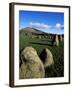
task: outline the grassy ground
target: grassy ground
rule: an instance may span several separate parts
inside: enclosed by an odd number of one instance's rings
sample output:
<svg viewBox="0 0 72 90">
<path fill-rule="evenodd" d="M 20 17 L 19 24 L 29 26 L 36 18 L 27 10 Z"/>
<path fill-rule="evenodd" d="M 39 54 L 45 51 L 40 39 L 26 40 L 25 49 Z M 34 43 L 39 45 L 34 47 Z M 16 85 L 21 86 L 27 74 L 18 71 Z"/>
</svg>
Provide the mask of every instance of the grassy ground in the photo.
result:
<svg viewBox="0 0 72 90">
<path fill-rule="evenodd" d="M 53 55 L 54 60 L 55 64 L 51 66 L 46 68 L 45 71 L 45 77 L 48 77 L 46 78 L 51 77 L 63 77 L 64 75 L 64 46 L 63 48 L 64 44 L 62 41 L 58 47 L 56 46 L 51 46 L 51 40 L 48 38 L 41 38 L 43 39 L 37 38 L 33 38 L 30 36 L 23 34 L 25 33 L 20 33 L 20 38 L 19 42 L 20 50 L 23 48 L 28 47 L 26 46 L 31 46 L 35 48 L 37 51 L 39 56 L 41 52 L 44 48 L 49 48 Z"/>
</svg>

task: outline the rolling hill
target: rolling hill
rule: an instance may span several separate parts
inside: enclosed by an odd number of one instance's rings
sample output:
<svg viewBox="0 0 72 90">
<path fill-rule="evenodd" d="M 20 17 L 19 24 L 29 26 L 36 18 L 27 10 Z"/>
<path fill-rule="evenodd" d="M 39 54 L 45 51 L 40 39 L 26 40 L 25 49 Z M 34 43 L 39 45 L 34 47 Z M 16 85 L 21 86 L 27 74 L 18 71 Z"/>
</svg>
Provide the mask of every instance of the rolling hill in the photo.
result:
<svg viewBox="0 0 72 90">
<path fill-rule="evenodd" d="M 24 28 L 18 31 L 21 33 L 24 32 L 36 34 L 49 35 L 62 35 L 64 38 L 64 34 L 60 34 L 48 33 L 44 32 L 34 28 L 29 27 L 25 27 L 27 28 Z"/>
<path fill-rule="evenodd" d="M 20 33 L 25 32 L 27 32 L 35 34 L 45 34 L 45 32 L 43 32 L 34 28 L 27 27 L 25 28 L 20 30 Z"/>
</svg>

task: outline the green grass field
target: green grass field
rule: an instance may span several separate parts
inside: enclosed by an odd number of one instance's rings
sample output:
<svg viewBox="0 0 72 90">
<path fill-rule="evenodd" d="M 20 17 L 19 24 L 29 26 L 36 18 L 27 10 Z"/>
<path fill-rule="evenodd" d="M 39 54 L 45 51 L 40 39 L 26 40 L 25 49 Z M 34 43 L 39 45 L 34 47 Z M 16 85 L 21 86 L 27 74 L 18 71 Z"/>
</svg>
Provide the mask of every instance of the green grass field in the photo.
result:
<svg viewBox="0 0 72 90">
<path fill-rule="evenodd" d="M 62 41 L 58 47 L 56 46 L 51 46 L 51 41 L 53 41 L 48 38 L 39 38 L 35 37 L 37 38 L 32 38 L 31 36 L 27 35 L 24 34 L 26 33 L 20 33 L 19 40 L 19 44 L 20 50 L 28 46 L 31 46 L 37 50 L 38 55 L 40 55 L 41 51 L 45 48 L 51 49 L 49 50 L 52 52 L 54 61 L 55 62 L 53 66 L 52 64 L 51 66 L 46 68 L 45 71 L 45 76 L 46 78 L 51 77 L 63 77 L 64 75 L 64 44 Z"/>
</svg>

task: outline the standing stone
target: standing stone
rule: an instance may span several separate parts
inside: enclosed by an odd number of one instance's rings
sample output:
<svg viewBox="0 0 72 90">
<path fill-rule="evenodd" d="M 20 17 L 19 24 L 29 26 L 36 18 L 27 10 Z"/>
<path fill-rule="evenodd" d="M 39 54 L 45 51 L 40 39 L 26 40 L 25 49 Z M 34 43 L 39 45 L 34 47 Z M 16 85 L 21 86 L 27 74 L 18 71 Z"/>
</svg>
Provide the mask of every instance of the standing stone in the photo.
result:
<svg viewBox="0 0 72 90">
<path fill-rule="evenodd" d="M 59 46 L 59 42 L 58 35 L 53 35 L 52 42 L 52 46 Z"/>
<path fill-rule="evenodd" d="M 26 47 L 22 52 L 21 54 L 21 58 L 22 62 L 19 72 L 19 78 L 22 79 L 36 78 L 44 78 L 45 74 L 44 66 L 42 62 L 37 54 L 36 50 L 34 48 L 30 47 Z"/>
<path fill-rule="evenodd" d="M 58 35 L 56 35 L 56 39 L 55 40 L 56 46 L 59 46 L 59 42 Z"/>
<path fill-rule="evenodd" d="M 41 36 L 39 36 L 39 39 L 41 39 Z"/>
<path fill-rule="evenodd" d="M 60 35 L 60 42 L 62 42 L 63 38 L 62 39 L 62 35 Z"/>
<path fill-rule="evenodd" d="M 54 64 L 53 56 L 51 52 L 48 48 L 46 48 L 41 52 L 40 56 L 40 60 L 41 59 L 43 63 L 45 68 L 53 64 Z"/>
</svg>

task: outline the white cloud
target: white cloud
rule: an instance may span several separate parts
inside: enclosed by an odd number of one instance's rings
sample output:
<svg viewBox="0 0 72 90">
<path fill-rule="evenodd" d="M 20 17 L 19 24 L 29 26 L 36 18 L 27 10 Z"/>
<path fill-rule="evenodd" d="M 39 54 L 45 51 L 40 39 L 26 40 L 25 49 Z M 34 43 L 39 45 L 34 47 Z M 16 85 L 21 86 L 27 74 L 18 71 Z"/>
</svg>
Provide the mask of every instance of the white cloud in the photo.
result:
<svg viewBox="0 0 72 90">
<path fill-rule="evenodd" d="M 56 26 L 58 28 L 62 27 L 61 26 L 61 24 L 57 23 Z"/>
<path fill-rule="evenodd" d="M 57 31 L 58 29 L 59 31 L 64 30 L 64 25 L 60 24 L 61 23 L 56 23 L 56 25 L 54 26 L 48 25 L 43 23 L 35 22 L 30 22 L 29 25 L 30 27 L 38 29 L 38 30 L 47 31 L 47 32 L 52 30 L 56 31 L 55 30 Z"/>
<path fill-rule="evenodd" d="M 36 23 L 30 22 L 29 25 L 34 28 L 41 29 L 50 29 L 52 27 L 48 25 L 43 23 L 39 23 L 35 22 Z"/>
<path fill-rule="evenodd" d="M 64 29 L 64 25 L 62 25 L 59 23 L 57 23 L 55 27 L 56 29 L 60 30 Z"/>
</svg>

